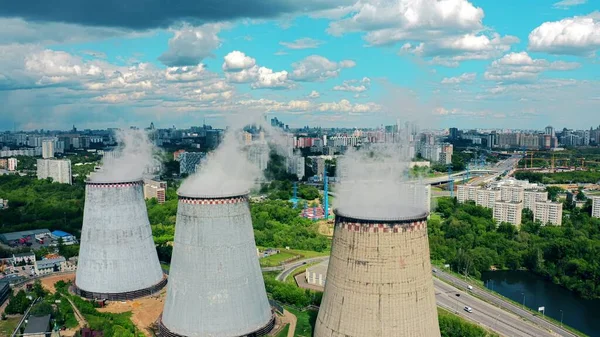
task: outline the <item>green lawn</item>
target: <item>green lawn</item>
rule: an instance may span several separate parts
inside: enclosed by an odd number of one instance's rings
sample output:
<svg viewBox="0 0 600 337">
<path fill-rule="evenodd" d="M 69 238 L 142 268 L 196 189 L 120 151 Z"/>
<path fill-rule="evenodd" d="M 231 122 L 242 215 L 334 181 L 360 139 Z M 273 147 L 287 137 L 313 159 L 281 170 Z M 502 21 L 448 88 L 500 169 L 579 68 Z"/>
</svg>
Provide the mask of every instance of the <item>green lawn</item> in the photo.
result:
<svg viewBox="0 0 600 337">
<path fill-rule="evenodd" d="M 163 270 L 170 271 L 170 265 L 168 264 L 161 264 L 161 267 Z"/>
<path fill-rule="evenodd" d="M 289 330 L 289 324 L 285 326 L 283 330 L 278 333 L 277 337 L 287 337 Z"/>
<path fill-rule="evenodd" d="M 287 306 L 284 308 L 293 314 L 297 317 L 297 324 L 296 329 L 294 335 L 296 337 L 311 337 L 313 334 L 313 330 L 314 326 L 317 316 L 318 312 L 311 310 L 303 311 L 299 311 Z"/>
<path fill-rule="evenodd" d="M 263 258 L 259 259 L 261 267 L 272 267 L 280 265 L 280 264 L 289 259 L 291 259 L 299 255 L 295 254 L 288 251 L 280 251 L 282 252 L 268 257 Z"/>
<path fill-rule="evenodd" d="M 0 336 L 10 336 L 14 330 L 15 330 L 18 324 L 21 319 L 21 317 L 15 317 L 13 318 L 7 318 L 7 320 L 0 320 Z"/>
</svg>

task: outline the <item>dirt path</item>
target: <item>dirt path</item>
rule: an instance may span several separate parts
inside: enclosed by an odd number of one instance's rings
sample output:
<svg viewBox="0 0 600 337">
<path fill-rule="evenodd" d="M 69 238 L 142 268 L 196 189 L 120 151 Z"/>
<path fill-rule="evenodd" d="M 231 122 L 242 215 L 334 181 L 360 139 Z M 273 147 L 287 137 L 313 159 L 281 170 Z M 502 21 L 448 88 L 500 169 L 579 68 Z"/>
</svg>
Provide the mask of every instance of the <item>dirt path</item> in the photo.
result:
<svg viewBox="0 0 600 337">
<path fill-rule="evenodd" d="M 285 316 L 287 322 L 289 322 L 288 337 L 294 337 L 297 323 L 297 319 L 295 315 L 286 310 L 284 310 L 284 318 Z"/>
<path fill-rule="evenodd" d="M 79 324 L 79 328 L 82 328 L 87 326 L 88 325 L 86 320 L 84 316 L 82 315 L 76 306 L 72 301 L 72 300 L 63 296 L 62 297 L 62 298 L 66 298 L 68 300 L 72 307 L 74 311 L 75 317 L 77 320 Z"/>
</svg>

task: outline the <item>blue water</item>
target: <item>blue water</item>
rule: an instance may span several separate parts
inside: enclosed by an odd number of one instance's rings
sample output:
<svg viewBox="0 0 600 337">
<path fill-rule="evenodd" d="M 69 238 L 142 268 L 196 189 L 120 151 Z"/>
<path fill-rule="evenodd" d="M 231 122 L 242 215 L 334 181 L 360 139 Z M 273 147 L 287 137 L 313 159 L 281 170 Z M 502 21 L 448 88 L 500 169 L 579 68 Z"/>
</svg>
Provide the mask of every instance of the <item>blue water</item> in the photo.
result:
<svg viewBox="0 0 600 337">
<path fill-rule="evenodd" d="M 523 303 L 530 308 L 536 310 L 540 307 L 545 306 L 545 314 L 560 322 L 562 309 L 562 322 L 592 337 L 600 336 L 600 300 L 587 300 L 579 297 L 574 293 L 532 273 L 521 271 L 495 271 L 483 273 L 482 278 L 487 287 L 518 303 Z"/>
</svg>

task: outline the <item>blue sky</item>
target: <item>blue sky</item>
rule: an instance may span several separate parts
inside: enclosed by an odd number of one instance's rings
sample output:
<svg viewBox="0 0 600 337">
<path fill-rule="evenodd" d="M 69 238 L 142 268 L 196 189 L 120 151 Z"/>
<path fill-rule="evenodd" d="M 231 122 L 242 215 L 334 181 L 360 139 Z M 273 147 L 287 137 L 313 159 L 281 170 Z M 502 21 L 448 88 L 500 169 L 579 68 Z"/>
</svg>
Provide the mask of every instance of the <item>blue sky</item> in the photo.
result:
<svg viewBox="0 0 600 337">
<path fill-rule="evenodd" d="M 51 9 L 14 3 L 0 13 L 0 48 L 0 129 L 67 129 L 74 123 L 80 128 L 100 128 L 131 125 L 146 126 L 152 121 L 159 127 L 199 125 L 203 120 L 221 127 L 241 118 L 268 113 L 292 125 L 370 127 L 408 119 L 429 128 L 522 128 L 541 129 L 550 123 L 556 127 L 583 128 L 600 125 L 600 57 L 600 2 L 589 0 L 537 1 L 413 0 L 248 0 L 242 4 L 232 0 L 181 1 L 171 8 L 161 7 L 161 0 L 130 0 L 122 4 L 91 0 L 77 7 L 74 0 L 62 0 Z"/>
</svg>

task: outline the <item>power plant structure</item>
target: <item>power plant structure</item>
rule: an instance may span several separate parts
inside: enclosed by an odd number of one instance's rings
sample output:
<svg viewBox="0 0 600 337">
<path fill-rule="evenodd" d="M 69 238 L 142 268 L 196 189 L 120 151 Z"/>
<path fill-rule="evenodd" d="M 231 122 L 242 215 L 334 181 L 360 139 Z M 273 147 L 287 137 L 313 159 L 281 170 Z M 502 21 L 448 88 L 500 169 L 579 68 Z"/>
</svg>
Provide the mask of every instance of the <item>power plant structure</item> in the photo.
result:
<svg viewBox="0 0 600 337">
<path fill-rule="evenodd" d="M 167 277 L 163 274 L 157 255 L 143 195 L 143 181 L 141 179 L 132 181 L 99 181 L 91 180 L 86 183 L 85 203 L 78 266 L 73 291 L 81 297 L 92 299 L 125 300 L 151 295 L 161 290 L 167 284 Z"/>
<path fill-rule="evenodd" d="M 439 337 L 440 333 L 438 324 L 436 303 L 431 269 L 427 230 L 427 220 L 428 214 L 423 203 L 424 188 L 419 188 L 410 205 L 397 204 L 395 208 L 389 206 L 358 208 L 354 207 L 340 208 L 334 210 L 336 217 L 333 241 L 323 298 L 316 322 L 314 337 Z"/>
<path fill-rule="evenodd" d="M 189 337 L 221 337 L 262 336 L 268 334 L 275 326 L 275 316 L 269 304 L 257 255 L 247 192 L 227 195 L 185 195 L 180 192 L 179 197 L 174 244 L 167 295 L 162 315 L 158 323 L 160 335 L 170 337 L 184 336 Z"/>
</svg>

